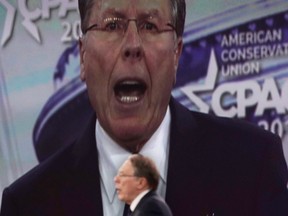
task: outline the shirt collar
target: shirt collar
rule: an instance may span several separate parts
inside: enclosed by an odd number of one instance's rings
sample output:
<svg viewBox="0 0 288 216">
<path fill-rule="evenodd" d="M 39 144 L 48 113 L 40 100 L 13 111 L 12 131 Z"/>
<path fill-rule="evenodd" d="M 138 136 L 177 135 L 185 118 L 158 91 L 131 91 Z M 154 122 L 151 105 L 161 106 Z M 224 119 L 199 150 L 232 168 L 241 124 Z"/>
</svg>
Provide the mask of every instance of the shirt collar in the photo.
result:
<svg viewBox="0 0 288 216">
<path fill-rule="evenodd" d="M 148 189 L 143 191 L 132 201 L 132 202 L 130 206 L 130 210 L 133 212 L 142 198 L 151 190 Z"/>
<path fill-rule="evenodd" d="M 96 139 L 97 147 L 99 158 L 99 168 L 102 182 L 104 186 L 108 199 L 112 203 L 116 193 L 114 182 L 114 178 L 117 174 L 118 170 L 131 153 L 126 150 L 117 144 L 105 131 L 100 125 L 98 120 L 96 120 Z M 168 155 L 169 139 L 169 133 L 171 118 L 170 110 L 168 106 L 164 119 L 159 127 L 145 145 L 144 145 L 139 153 L 150 158 L 154 161 L 156 166 L 159 171 L 160 176 L 162 180 L 166 183 L 167 170 L 167 165 L 166 163 Z"/>
</svg>

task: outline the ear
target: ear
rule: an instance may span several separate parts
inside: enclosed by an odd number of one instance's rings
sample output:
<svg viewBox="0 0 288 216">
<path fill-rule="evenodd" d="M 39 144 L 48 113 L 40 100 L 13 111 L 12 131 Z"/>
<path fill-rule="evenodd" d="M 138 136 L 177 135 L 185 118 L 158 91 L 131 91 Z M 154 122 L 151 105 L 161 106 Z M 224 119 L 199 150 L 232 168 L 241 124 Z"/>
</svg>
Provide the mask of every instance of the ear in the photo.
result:
<svg viewBox="0 0 288 216">
<path fill-rule="evenodd" d="M 147 187 L 148 185 L 147 179 L 143 177 L 139 177 L 138 188 L 139 189 L 141 190 Z"/>
<path fill-rule="evenodd" d="M 78 41 L 79 45 L 80 59 L 80 77 L 82 81 L 85 81 L 86 80 L 85 65 L 84 67 L 86 51 L 85 50 L 85 44 L 84 44 L 85 42 L 83 37 L 80 37 Z"/>
<path fill-rule="evenodd" d="M 174 50 L 174 66 L 175 72 L 174 85 L 176 82 L 176 75 L 178 67 L 180 57 L 181 57 L 183 46 L 183 39 L 182 37 L 178 37 L 176 40 Z"/>
</svg>

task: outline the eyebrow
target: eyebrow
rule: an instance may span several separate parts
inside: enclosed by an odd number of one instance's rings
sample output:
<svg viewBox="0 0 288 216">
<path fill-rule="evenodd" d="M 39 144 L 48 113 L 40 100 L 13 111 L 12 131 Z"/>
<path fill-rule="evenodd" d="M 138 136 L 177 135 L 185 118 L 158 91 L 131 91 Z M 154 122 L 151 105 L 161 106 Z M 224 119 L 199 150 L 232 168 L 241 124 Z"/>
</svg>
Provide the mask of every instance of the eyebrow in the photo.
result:
<svg viewBox="0 0 288 216">
<path fill-rule="evenodd" d="M 126 17 L 124 13 L 114 8 L 110 8 L 103 12 L 103 18 L 105 18 L 111 16 L 122 18 L 125 18 Z"/>
<path fill-rule="evenodd" d="M 103 13 L 103 18 L 109 17 L 110 16 L 122 18 L 127 18 L 127 16 L 123 10 L 115 8 L 107 8 Z M 144 19 L 148 18 L 152 16 L 154 18 L 160 18 L 160 15 L 159 10 L 155 9 L 151 9 L 151 10 L 142 11 L 138 13 L 136 18 Z"/>
</svg>

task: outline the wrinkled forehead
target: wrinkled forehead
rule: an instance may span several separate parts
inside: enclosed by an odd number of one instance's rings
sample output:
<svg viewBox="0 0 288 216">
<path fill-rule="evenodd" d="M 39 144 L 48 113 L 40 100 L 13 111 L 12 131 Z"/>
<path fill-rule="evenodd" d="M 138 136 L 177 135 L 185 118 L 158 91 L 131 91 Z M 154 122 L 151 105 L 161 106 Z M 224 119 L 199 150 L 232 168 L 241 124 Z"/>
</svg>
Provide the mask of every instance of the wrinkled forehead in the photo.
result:
<svg viewBox="0 0 288 216">
<path fill-rule="evenodd" d="M 171 19 L 171 13 L 170 0 L 95 0 L 95 4 L 93 6 L 91 15 L 91 19 L 99 18 L 111 15 L 116 15 L 125 16 L 131 18 L 138 18 L 139 16 L 148 15 L 159 17 L 166 19 Z"/>
</svg>

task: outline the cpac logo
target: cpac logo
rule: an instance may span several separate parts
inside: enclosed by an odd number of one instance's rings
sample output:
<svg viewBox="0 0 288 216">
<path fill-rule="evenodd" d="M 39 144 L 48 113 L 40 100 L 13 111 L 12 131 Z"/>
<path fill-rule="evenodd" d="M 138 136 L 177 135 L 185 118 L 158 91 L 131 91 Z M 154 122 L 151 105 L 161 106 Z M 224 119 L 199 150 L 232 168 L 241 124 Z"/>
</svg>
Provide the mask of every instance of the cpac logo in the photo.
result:
<svg viewBox="0 0 288 216">
<path fill-rule="evenodd" d="M 274 77 L 264 78 L 259 82 L 255 80 L 250 80 L 238 81 L 224 83 L 220 85 L 216 85 L 218 68 L 214 50 L 212 50 L 208 68 L 207 76 L 203 83 L 195 85 L 188 85 L 181 88 L 182 92 L 198 107 L 201 112 L 208 113 L 211 108 L 217 116 L 235 117 L 242 118 L 246 116 L 248 108 L 255 107 L 254 116 L 262 116 L 266 110 L 274 110 L 280 115 L 288 112 L 288 79 L 281 80 L 281 89 L 279 85 L 280 85 Z M 209 104 L 200 97 L 202 92 L 211 92 L 211 100 Z M 227 106 L 228 101 L 233 101 Z"/>
<path fill-rule="evenodd" d="M 23 18 L 23 20 L 21 23 L 31 36 L 39 43 L 41 43 L 40 35 L 38 27 L 33 23 L 41 18 L 44 19 L 49 19 L 51 16 L 51 9 L 59 8 L 59 12 L 58 14 L 59 18 L 64 18 L 68 12 L 73 10 L 77 11 L 77 0 L 41 0 L 41 8 L 37 7 L 29 10 L 29 0 L 18 0 L 18 7 L 19 11 Z M 13 33 L 14 25 L 17 12 L 16 8 L 12 5 L 6 0 L 0 0 L 0 4 L 6 11 L 6 15 L 3 32 L 1 39 L 1 46 L 4 46 L 8 42 L 11 37 Z M 35 4 L 36 1 L 30 1 Z"/>
</svg>

